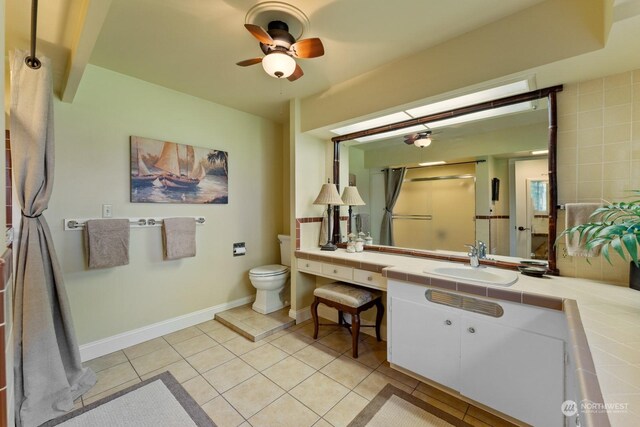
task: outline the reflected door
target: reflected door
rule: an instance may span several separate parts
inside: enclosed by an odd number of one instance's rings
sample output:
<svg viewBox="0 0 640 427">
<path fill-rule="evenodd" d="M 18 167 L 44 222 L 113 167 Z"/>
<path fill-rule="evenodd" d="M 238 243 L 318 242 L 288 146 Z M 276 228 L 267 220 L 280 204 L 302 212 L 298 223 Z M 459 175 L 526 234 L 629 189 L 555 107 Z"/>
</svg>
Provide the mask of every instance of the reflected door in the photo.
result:
<svg viewBox="0 0 640 427">
<path fill-rule="evenodd" d="M 515 162 L 515 200 L 515 206 L 513 210 L 515 214 L 515 220 L 512 224 L 512 241 L 516 252 L 511 255 L 523 258 L 534 258 L 547 259 L 548 246 L 547 241 L 547 232 L 548 222 L 548 167 L 546 159 L 538 159 L 534 160 L 519 160 Z"/>
<path fill-rule="evenodd" d="M 548 259 L 548 236 L 549 214 L 549 187 L 548 180 L 539 180 L 527 179 L 527 228 L 529 228 L 527 245 L 531 259 L 540 259 L 544 260 Z"/>
<path fill-rule="evenodd" d="M 429 250 L 435 250 L 439 249 L 459 251 L 464 250 L 464 244 L 473 242 L 475 238 L 475 180 L 471 178 L 450 178 L 446 179 L 424 178 L 419 178 L 404 183 L 394 209 L 393 218 L 393 223 L 395 246 Z"/>
</svg>

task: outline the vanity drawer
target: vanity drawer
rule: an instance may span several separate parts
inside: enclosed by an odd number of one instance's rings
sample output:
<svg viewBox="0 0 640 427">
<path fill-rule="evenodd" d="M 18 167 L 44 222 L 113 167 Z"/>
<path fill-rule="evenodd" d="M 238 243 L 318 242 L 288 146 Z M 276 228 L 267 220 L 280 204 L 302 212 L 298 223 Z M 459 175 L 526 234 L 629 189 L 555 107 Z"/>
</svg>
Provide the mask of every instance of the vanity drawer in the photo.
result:
<svg viewBox="0 0 640 427">
<path fill-rule="evenodd" d="M 297 259 L 297 266 L 299 271 L 307 272 L 312 273 L 322 273 L 322 264 L 321 262 L 302 259 Z"/>
<path fill-rule="evenodd" d="M 322 274 L 329 277 L 336 278 L 342 280 L 349 281 L 353 280 L 353 268 L 351 267 L 337 265 L 324 263 L 322 265 Z"/>
<path fill-rule="evenodd" d="M 368 287 L 384 290 L 386 290 L 386 279 L 379 273 L 363 270 L 357 269 L 353 269 L 353 281 L 361 284 Z"/>
</svg>

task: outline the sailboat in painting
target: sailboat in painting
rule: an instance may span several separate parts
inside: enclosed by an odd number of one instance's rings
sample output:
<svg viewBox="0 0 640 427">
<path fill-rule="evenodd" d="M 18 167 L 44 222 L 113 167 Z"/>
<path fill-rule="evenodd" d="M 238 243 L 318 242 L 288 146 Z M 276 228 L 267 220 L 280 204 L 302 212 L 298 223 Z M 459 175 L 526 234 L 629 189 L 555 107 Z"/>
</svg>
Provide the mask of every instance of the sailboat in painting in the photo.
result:
<svg viewBox="0 0 640 427">
<path fill-rule="evenodd" d="M 151 173 L 146 165 L 143 160 L 137 143 L 136 145 L 137 163 L 137 174 L 131 176 L 132 184 L 137 187 L 144 186 L 149 186 L 153 185 L 153 182 L 157 179 L 157 175 Z"/>
<path fill-rule="evenodd" d="M 178 144 L 170 142 L 164 142 L 161 154 L 154 166 L 166 172 L 159 179 L 165 188 L 173 190 L 192 190 L 196 188 L 207 173 L 199 161 L 196 160 L 193 147 L 187 145 L 187 168 L 191 162 L 191 169 L 187 174 L 183 174 L 180 169 L 180 165 L 179 148 Z"/>
</svg>

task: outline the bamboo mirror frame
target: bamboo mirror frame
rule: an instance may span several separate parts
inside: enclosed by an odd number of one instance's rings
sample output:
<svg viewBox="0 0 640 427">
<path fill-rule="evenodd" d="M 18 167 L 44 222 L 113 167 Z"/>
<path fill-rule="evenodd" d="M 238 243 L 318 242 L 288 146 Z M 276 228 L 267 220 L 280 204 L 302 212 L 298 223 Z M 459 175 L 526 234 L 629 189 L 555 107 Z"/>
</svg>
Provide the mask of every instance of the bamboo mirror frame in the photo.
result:
<svg viewBox="0 0 640 427">
<path fill-rule="evenodd" d="M 548 248 L 549 273 L 555 275 L 559 274 L 556 263 L 556 257 L 555 238 L 557 230 L 557 212 L 558 208 L 557 201 L 558 197 L 557 190 L 557 93 L 563 90 L 563 85 L 558 85 L 525 93 L 451 110 L 394 123 L 365 130 L 337 136 L 332 138 L 333 146 L 333 182 L 340 190 L 340 143 L 363 137 L 406 128 L 417 125 L 421 125 L 440 120 L 463 116 L 469 114 L 529 101 L 547 98 L 548 104 L 548 151 L 549 205 Z M 332 242 L 337 243 L 340 239 L 340 223 L 339 206 L 334 206 Z"/>
</svg>

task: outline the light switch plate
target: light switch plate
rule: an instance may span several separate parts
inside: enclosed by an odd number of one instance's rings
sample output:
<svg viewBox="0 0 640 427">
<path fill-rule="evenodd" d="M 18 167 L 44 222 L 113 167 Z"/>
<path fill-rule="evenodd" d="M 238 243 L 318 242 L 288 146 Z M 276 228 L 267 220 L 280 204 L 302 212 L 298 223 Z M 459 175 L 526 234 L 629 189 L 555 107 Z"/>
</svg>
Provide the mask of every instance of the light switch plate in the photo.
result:
<svg viewBox="0 0 640 427">
<path fill-rule="evenodd" d="M 105 218 L 111 218 L 112 216 L 112 205 L 110 204 L 103 204 L 102 207 L 102 217 Z"/>
</svg>

